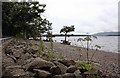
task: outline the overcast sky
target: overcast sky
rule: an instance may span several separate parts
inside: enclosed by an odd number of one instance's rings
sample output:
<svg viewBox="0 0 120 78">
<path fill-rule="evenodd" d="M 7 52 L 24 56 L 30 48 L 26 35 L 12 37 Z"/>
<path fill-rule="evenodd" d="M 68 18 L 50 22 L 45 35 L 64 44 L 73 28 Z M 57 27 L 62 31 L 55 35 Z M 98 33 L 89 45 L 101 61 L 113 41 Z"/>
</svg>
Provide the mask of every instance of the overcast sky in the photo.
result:
<svg viewBox="0 0 120 78">
<path fill-rule="evenodd" d="M 49 21 L 53 23 L 52 25 L 53 29 L 53 33 L 59 33 L 60 29 L 65 25 L 69 26 L 71 25 L 75 25 L 75 32 L 76 34 L 89 32 L 92 33 L 97 32 L 101 32 L 108 31 L 106 32 L 113 31 L 117 31 L 118 29 L 118 4 L 119 0 L 39 0 L 40 2 L 46 4 L 46 10 L 44 14 L 47 18 Z"/>
</svg>

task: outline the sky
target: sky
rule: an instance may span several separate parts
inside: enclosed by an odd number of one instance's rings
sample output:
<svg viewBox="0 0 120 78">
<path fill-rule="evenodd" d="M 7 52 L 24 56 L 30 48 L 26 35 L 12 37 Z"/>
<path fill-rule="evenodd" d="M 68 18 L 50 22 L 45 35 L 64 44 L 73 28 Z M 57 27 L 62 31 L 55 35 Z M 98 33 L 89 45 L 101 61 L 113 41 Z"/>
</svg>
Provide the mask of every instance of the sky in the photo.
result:
<svg viewBox="0 0 120 78">
<path fill-rule="evenodd" d="M 53 33 L 59 33 L 61 28 L 64 26 L 68 26 L 73 25 L 75 26 L 75 31 L 71 33 L 76 34 L 88 33 L 105 32 L 109 32 L 114 31 L 112 32 L 118 31 L 118 4 L 119 0 L 37 0 L 42 4 L 46 4 L 46 10 L 44 14 L 43 15 L 51 22 L 52 22 Z"/>
</svg>

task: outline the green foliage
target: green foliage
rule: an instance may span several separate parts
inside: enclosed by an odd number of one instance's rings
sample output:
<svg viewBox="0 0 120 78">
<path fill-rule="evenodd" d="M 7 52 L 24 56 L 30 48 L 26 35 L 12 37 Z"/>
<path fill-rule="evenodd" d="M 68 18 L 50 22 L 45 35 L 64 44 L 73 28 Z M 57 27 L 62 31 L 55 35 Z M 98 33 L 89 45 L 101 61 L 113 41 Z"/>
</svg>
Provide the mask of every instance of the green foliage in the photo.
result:
<svg viewBox="0 0 120 78">
<path fill-rule="evenodd" d="M 88 61 L 76 61 L 76 65 L 80 71 L 82 69 L 88 71 L 95 69 L 95 67 L 87 62 Z"/>
<path fill-rule="evenodd" d="M 53 58 L 53 52 L 54 54 L 53 49 L 53 43 L 52 36 L 50 36 L 50 38 L 49 47 L 46 47 L 46 49 L 42 39 L 41 38 L 40 36 L 39 47 L 39 49 L 37 53 L 37 55 L 45 60 L 52 60 Z"/>
<path fill-rule="evenodd" d="M 62 61 L 64 59 L 64 55 L 62 51 L 59 56 Z"/>
<path fill-rule="evenodd" d="M 53 53 L 51 49 L 49 49 L 48 52 L 47 56 L 48 54 L 48 60 L 52 60 L 53 58 Z"/>
<path fill-rule="evenodd" d="M 86 69 L 88 71 L 93 70 L 91 69 L 95 69 L 93 68 L 95 67 L 90 64 L 86 64 L 88 63 L 85 64 L 81 64 L 83 65 L 79 68 L 82 69 Z"/>
<path fill-rule="evenodd" d="M 41 57 L 43 53 L 42 52 L 44 51 L 44 47 L 43 42 L 40 38 L 39 44 L 39 48 L 37 54 L 40 58 Z"/>
<path fill-rule="evenodd" d="M 72 26 L 64 26 L 60 31 L 60 33 L 63 33 L 61 32 L 66 33 L 74 31 L 75 27 L 74 29 L 74 25 L 70 25 Z"/>
<path fill-rule="evenodd" d="M 48 37 L 50 42 L 50 46 L 48 50 L 48 59 L 51 60 L 53 59 L 53 52 L 54 54 L 53 47 L 53 43 L 52 36 L 52 32 L 48 32 Z"/>
<path fill-rule="evenodd" d="M 48 57 L 48 60 L 52 60 L 53 58 L 53 53 L 54 55 L 53 48 L 53 44 L 52 37 L 53 36 L 49 37 L 50 43 L 50 45 L 48 49 L 48 55 L 47 53 Z"/>
<path fill-rule="evenodd" d="M 71 32 L 75 30 L 74 25 L 70 25 L 72 26 L 64 26 L 60 31 L 60 33 L 65 33 L 65 42 L 67 42 L 66 39 L 67 33 Z"/>
<path fill-rule="evenodd" d="M 3 28 L 2 26 L 3 36 L 16 36 L 26 38 L 24 39 L 31 37 L 35 37 L 33 38 L 40 36 L 41 36 L 40 33 L 44 33 L 48 30 L 50 30 L 51 26 L 51 24 L 47 19 L 42 17 L 42 12 L 43 14 L 45 10 L 45 6 L 47 5 L 43 4 L 39 4 L 39 2 L 3 2 L 2 9 L 3 7 L 2 12 L 2 22 Z"/>
</svg>

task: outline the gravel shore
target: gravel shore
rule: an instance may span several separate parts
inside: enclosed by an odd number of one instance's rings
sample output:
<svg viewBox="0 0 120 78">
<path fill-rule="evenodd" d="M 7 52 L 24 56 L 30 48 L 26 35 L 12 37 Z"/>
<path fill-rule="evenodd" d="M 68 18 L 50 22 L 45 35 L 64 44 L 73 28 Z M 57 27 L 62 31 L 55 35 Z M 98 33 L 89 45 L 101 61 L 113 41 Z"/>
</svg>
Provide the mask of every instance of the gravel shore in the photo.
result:
<svg viewBox="0 0 120 78">
<path fill-rule="evenodd" d="M 117 74 L 118 76 L 119 72 L 118 73 L 119 69 L 119 63 L 118 63 L 120 60 L 118 59 L 119 53 L 114 53 L 110 52 L 100 51 L 90 50 L 89 53 L 89 58 L 91 58 L 92 54 L 95 53 L 93 59 L 92 57 L 92 62 L 98 66 L 100 70 L 102 70 L 104 73 L 114 75 L 112 74 Z M 87 52 L 86 54 L 86 49 L 74 46 L 68 45 L 66 45 L 56 42 L 53 43 L 54 55 L 55 53 L 54 57 L 57 58 L 59 58 L 61 54 L 63 54 L 65 58 L 66 59 L 81 60 L 86 60 L 86 56 Z M 48 46 L 51 44 L 49 42 L 45 42 L 45 45 Z"/>
</svg>

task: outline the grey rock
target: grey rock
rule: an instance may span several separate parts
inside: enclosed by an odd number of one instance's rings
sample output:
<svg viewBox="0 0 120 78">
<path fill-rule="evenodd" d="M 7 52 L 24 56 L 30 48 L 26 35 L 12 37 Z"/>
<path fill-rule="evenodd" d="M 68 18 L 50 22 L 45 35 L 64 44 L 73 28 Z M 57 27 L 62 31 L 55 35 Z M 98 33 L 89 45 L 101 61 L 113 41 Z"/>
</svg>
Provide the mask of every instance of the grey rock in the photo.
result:
<svg viewBox="0 0 120 78">
<path fill-rule="evenodd" d="M 56 61 L 52 62 L 58 67 L 60 68 L 61 72 L 61 74 L 65 74 L 67 70 L 67 66 L 64 65 Z"/>
<path fill-rule="evenodd" d="M 33 46 L 32 48 L 33 52 L 35 52 L 39 50 L 39 47 L 37 46 Z"/>
<path fill-rule="evenodd" d="M 19 59 L 18 58 L 17 64 L 24 65 L 24 62 L 26 65 L 27 60 L 33 58 L 31 57 L 33 56 L 28 53 L 24 54 L 23 53 Z"/>
<path fill-rule="evenodd" d="M 77 69 L 77 67 L 72 65 L 69 67 L 68 66 L 67 73 L 74 73 Z"/>
<path fill-rule="evenodd" d="M 75 65 L 76 64 L 74 60 L 60 60 L 59 62 L 67 66 L 68 67 L 71 65 Z"/>
<path fill-rule="evenodd" d="M 41 78 L 45 78 L 51 75 L 52 74 L 46 71 L 37 69 L 33 69 L 33 71 L 37 73 L 37 75 Z"/>
<path fill-rule="evenodd" d="M 29 63 L 23 66 L 24 68 L 31 69 L 38 69 L 46 67 L 49 67 L 50 68 L 54 66 L 54 64 L 52 62 L 44 60 L 38 57 L 39 58 L 36 58 L 32 61 Z"/>
<path fill-rule="evenodd" d="M 28 53 L 27 53 L 23 55 L 22 54 L 21 59 L 26 60 L 32 58 L 32 55 Z"/>
<path fill-rule="evenodd" d="M 75 74 L 71 73 L 65 73 L 65 74 L 61 76 L 64 78 L 76 78 Z"/>
<path fill-rule="evenodd" d="M 28 78 L 30 76 L 22 69 L 21 69 L 14 67 L 16 68 L 12 67 L 7 67 L 9 68 L 6 68 L 5 72 L 3 74 L 3 78 L 9 78 L 7 77 L 12 78 Z"/>
<path fill-rule="evenodd" d="M 13 52 L 13 56 L 16 58 L 21 58 L 19 57 L 23 54 L 18 52 Z"/>
<path fill-rule="evenodd" d="M 50 73 L 54 74 L 52 75 L 57 75 L 61 74 L 61 71 L 59 67 L 55 66 L 54 66 L 50 68 Z"/>
<path fill-rule="evenodd" d="M 80 76 L 81 72 L 78 70 L 77 69 L 74 73 L 76 77 L 77 78 L 82 78 L 81 74 Z"/>
<path fill-rule="evenodd" d="M 14 65 L 6 67 L 6 69 L 16 69 L 14 68 L 18 69 L 22 69 L 22 66 L 20 65 Z"/>
<path fill-rule="evenodd" d="M 7 56 L 5 56 L 4 58 L 3 56 L 2 63 L 3 67 L 5 67 L 10 66 L 15 64 L 15 61 L 11 58 Z"/>
<path fill-rule="evenodd" d="M 8 55 L 7 56 L 13 59 L 16 64 L 17 61 L 16 57 L 15 57 L 12 55 L 6 54 Z"/>
<path fill-rule="evenodd" d="M 23 66 L 32 62 L 32 60 L 33 62 L 35 58 L 29 58 L 31 59 L 24 60 Z M 23 63 L 23 60 L 22 61 Z"/>
</svg>

